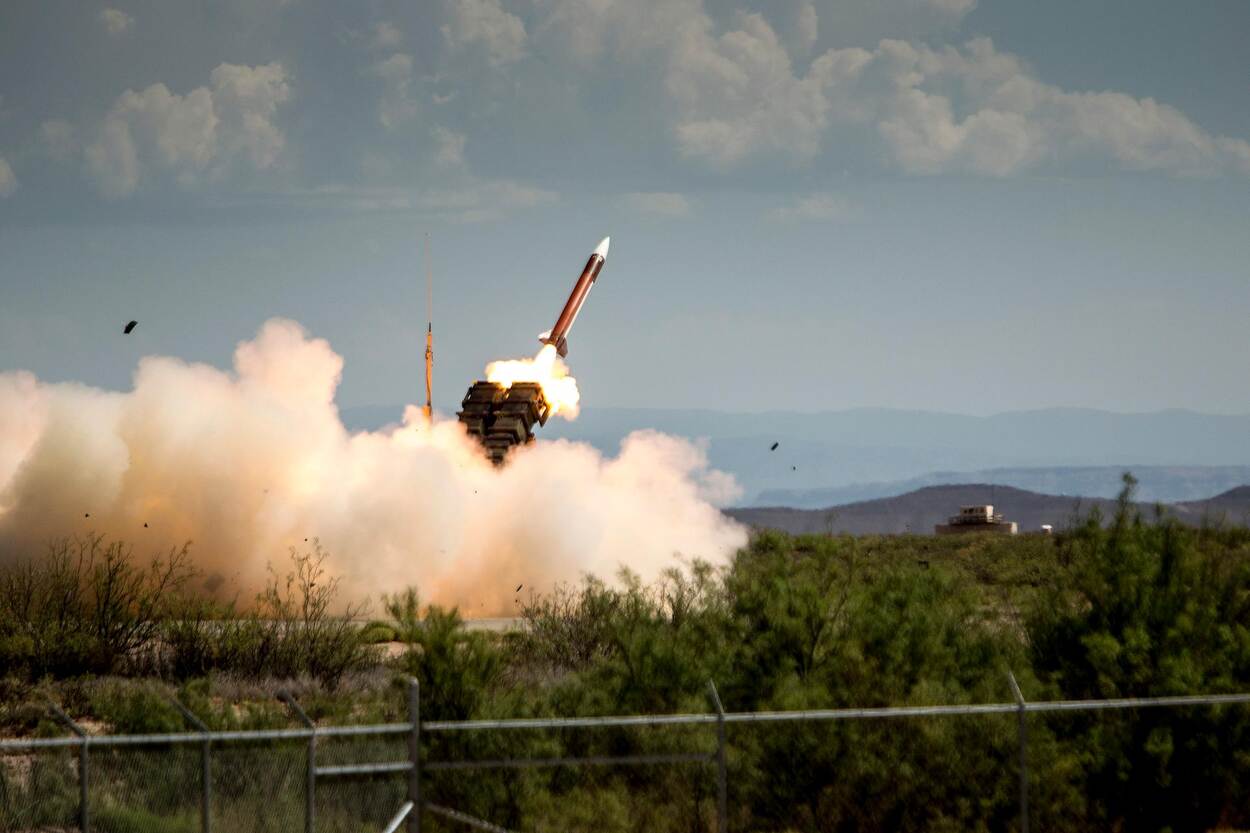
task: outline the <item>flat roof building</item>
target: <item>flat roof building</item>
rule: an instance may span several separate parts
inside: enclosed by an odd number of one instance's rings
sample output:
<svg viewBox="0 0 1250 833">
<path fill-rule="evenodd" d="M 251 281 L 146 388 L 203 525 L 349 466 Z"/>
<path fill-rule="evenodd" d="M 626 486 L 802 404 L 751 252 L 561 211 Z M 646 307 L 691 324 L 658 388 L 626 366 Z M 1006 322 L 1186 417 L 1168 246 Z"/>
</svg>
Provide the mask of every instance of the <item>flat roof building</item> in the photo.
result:
<svg viewBox="0 0 1250 833">
<path fill-rule="evenodd" d="M 1018 526 L 1016 522 L 1006 521 L 1001 513 L 995 514 L 993 505 L 968 505 L 961 507 L 958 514 L 949 517 L 947 523 L 935 525 L 935 534 L 961 534 L 971 532 L 984 532 L 1013 535 L 1017 534 Z"/>
</svg>

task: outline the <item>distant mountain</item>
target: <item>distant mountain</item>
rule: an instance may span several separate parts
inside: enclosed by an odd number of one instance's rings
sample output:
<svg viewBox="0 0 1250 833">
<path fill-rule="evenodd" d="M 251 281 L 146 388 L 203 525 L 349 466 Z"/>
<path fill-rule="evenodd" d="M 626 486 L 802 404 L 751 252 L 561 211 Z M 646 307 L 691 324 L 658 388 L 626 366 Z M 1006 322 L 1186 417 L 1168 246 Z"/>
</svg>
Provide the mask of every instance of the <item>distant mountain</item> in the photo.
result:
<svg viewBox="0 0 1250 833">
<path fill-rule="evenodd" d="M 766 489 L 755 498 L 754 504 L 762 506 L 785 506 L 795 508 L 819 508 L 903 494 L 932 485 L 981 483 L 1012 487 L 1045 494 L 1111 498 L 1119 494 L 1122 473 L 1129 469 L 1138 480 L 1137 496 L 1144 502 L 1176 502 L 1201 499 L 1250 482 L 1250 466 L 1118 466 L 1004 468 L 967 472 L 935 472 L 905 480 L 881 483 L 868 483 L 817 489 Z"/>
<path fill-rule="evenodd" d="M 1014 488 L 984 484 L 964 484 L 925 487 L 902 495 L 820 509 L 800 509 L 777 507 L 736 508 L 725 510 L 726 514 L 749 526 L 779 529 L 793 534 L 830 533 L 873 534 L 932 533 L 935 525 L 943 522 L 963 505 L 990 503 L 1009 520 L 1018 522 L 1021 532 L 1037 530 L 1045 523 L 1059 529 L 1097 505 L 1107 515 L 1113 510 L 1115 501 L 1109 499 L 1047 495 Z M 1187 523 L 1201 523 L 1204 519 L 1245 525 L 1250 519 L 1250 487 L 1240 487 L 1208 499 L 1168 505 L 1165 510 Z M 1153 513 L 1153 504 L 1139 503 L 1139 509 Z"/>
<path fill-rule="evenodd" d="M 1108 467 L 1117 472 L 1143 467 L 1250 466 L 1250 416 L 1215 416 L 1177 410 L 1143 414 L 1121 414 L 1085 409 L 1057 409 L 1009 413 L 986 417 L 927 412 L 867 409 L 818 413 L 774 412 L 751 414 L 712 411 L 586 408 L 577 422 L 551 421 L 541 435 L 584 440 L 612 454 L 628 431 L 645 428 L 706 440 L 711 464 L 735 475 L 745 490 L 744 505 L 761 505 L 763 494 L 779 490 L 805 490 L 904 480 L 936 472 L 960 472 L 1043 467 Z M 1212 482 L 1215 490 L 1245 480 Z M 1069 488 L 1074 491 L 1084 483 L 1073 482 Z"/>
<path fill-rule="evenodd" d="M 1140 414 L 1123 414 L 1087 409 L 1055 409 L 1007 413 L 986 417 L 918 411 L 867 409 L 809 413 L 788 411 L 740 413 L 703 410 L 585 408 L 574 423 L 556 418 L 540 431 L 541 438 L 568 438 L 587 442 L 612 455 L 629 432 L 649 428 L 706 442 L 711 465 L 733 474 L 746 491 L 742 503 L 758 505 L 763 493 L 825 489 L 903 481 L 937 472 L 969 472 L 1046 467 L 1108 467 L 1116 471 L 1146 467 L 1250 466 L 1250 415 L 1221 416 L 1174 410 Z M 401 407 L 343 408 L 343 421 L 352 429 L 374 428 L 400 419 Z M 1021 480 L 1024 488 L 1045 485 Z M 1076 491 L 1076 484 L 1061 489 Z"/>
</svg>

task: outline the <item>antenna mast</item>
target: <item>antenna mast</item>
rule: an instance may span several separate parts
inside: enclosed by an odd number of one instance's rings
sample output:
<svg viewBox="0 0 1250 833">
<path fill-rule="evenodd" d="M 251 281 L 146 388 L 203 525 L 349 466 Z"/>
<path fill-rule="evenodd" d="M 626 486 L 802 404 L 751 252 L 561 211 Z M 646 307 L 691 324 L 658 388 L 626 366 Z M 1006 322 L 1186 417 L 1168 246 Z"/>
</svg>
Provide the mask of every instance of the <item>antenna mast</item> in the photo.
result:
<svg viewBox="0 0 1250 833">
<path fill-rule="evenodd" d="M 426 403 L 424 408 L 427 425 L 432 423 L 432 375 L 433 371 L 432 324 L 432 273 L 430 263 L 430 241 L 428 231 L 425 235 L 425 258 L 427 285 L 427 328 L 425 358 L 425 373 Z"/>
</svg>

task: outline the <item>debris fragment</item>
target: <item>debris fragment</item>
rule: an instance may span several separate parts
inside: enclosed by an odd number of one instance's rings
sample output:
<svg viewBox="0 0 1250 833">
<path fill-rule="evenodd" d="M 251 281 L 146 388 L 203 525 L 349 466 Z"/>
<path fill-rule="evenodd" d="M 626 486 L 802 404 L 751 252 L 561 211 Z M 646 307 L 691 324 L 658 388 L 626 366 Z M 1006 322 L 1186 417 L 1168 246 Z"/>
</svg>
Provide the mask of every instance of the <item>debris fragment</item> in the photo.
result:
<svg viewBox="0 0 1250 833">
<path fill-rule="evenodd" d="M 131 320 L 125 325 L 124 330 L 124 334 L 130 334 L 136 327 L 138 322 L 134 320 Z"/>
<path fill-rule="evenodd" d="M 779 442 L 775 442 L 770 446 L 770 451 L 776 451 L 779 446 Z"/>
</svg>

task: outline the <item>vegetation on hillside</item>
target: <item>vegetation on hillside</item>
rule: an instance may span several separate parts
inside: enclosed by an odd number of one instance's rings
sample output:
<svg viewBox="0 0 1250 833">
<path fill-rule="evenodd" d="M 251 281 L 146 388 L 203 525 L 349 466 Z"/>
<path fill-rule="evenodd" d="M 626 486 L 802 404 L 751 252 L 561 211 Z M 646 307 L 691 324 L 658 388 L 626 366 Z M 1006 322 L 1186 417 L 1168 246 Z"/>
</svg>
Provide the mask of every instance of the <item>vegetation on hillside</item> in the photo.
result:
<svg viewBox="0 0 1250 833">
<path fill-rule="evenodd" d="M 1010 701 L 1009 669 L 1030 700 L 1250 691 L 1250 532 L 1240 528 L 1192 528 L 1137 514 L 1129 484 L 1110 523 L 1093 514 L 1055 537 L 797 537 L 761 532 L 723 568 L 694 561 L 647 586 L 626 571 L 611 585 L 593 578 L 527 599 L 522 630 L 501 634 L 469 632 L 456 611 L 422 604 L 415 588 L 382 599 L 387 618 L 362 628 L 329 616 L 337 587 L 320 577 L 321 552 L 295 556 L 291 577 L 277 577 L 254 608 L 212 607 L 186 596 L 181 552 L 143 567 L 101 541 L 65 545 L 45 559 L 0 572 L 0 720 L 10 733 L 55 732 L 40 699 L 53 695 L 74 715 L 122 732 L 167 731 L 185 726 L 167 698 L 174 693 L 211 726 L 270 726 L 289 720 L 274 693 L 291 688 L 314 718 L 328 722 L 402 720 L 406 677 L 421 681 L 423 719 L 709 711 L 709 679 L 730 711 Z M 730 726 L 731 830 L 1002 830 L 1016 827 L 1016 718 L 1009 715 Z M 1035 829 L 1199 831 L 1250 824 L 1250 707 L 1229 706 L 1033 716 L 1030 720 L 1032 810 Z M 712 830 L 715 795 L 711 769 L 695 765 L 427 774 L 427 794 L 434 799 L 513 829 Z M 714 749 L 707 727 L 426 734 L 429 758 L 621 754 Z M 194 819 L 195 791 L 155 779 L 160 796 L 146 796 L 146 780 L 118 776 L 119 798 L 99 799 L 121 817 L 116 830 L 181 830 Z M 74 805 L 67 761 L 48 760 L 21 777 L 0 761 L 0 830 L 37 783 L 66 798 L 31 823 L 64 824 Z M 404 785 L 391 778 L 328 794 L 322 829 L 348 829 L 398 803 Z M 240 819 L 299 805 L 299 749 L 266 798 L 240 781 L 231 810 Z M 406 645 L 387 660 L 372 643 L 385 637 Z M 256 750 L 253 767 L 276 766 Z"/>
</svg>

